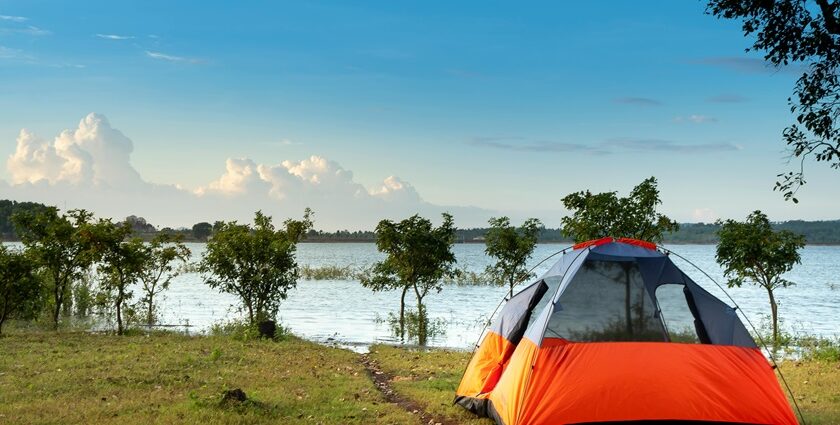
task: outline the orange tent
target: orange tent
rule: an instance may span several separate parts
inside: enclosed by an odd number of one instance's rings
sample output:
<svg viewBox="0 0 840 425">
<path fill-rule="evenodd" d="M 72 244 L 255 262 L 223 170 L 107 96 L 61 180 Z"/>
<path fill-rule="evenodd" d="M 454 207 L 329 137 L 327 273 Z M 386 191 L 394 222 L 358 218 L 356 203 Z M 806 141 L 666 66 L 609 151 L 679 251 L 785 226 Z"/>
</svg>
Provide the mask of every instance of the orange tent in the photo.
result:
<svg viewBox="0 0 840 425">
<path fill-rule="evenodd" d="M 493 320 L 471 360 L 456 392 L 455 402 L 478 415 L 490 417 L 501 425 L 624 423 L 672 423 L 794 424 L 798 423 L 771 367 L 732 308 L 707 292 L 676 267 L 667 254 L 648 242 L 625 239 L 606 238 L 575 245 L 544 275 L 511 298 Z"/>
</svg>

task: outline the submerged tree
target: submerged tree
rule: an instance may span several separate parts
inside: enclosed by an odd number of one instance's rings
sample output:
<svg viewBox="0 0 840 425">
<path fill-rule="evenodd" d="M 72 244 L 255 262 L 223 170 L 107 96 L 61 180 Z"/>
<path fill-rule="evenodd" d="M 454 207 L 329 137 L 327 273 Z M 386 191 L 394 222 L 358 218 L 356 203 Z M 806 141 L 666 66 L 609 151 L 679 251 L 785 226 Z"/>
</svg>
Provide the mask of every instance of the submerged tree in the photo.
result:
<svg viewBox="0 0 840 425">
<path fill-rule="evenodd" d="M 98 261 L 98 271 L 101 275 L 100 288 L 106 295 L 116 314 L 118 336 L 125 332 L 124 308 L 131 299 L 133 295 L 131 287 L 139 281 L 147 262 L 147 249 L 142 239 L 137 237 L 126 239 L 132 232 L 131 224 L 127 223 L 116 224 L 108 220 L 100 220 L 96 225 L 92 226 L 92 231 L 95 235 L 94 251 Z"/>
<path fill-rule="evenodd" d="M 399 324 L 400 337 L 405 337 L 405 297 L 408 290 L 413 290 L 416 297 L 418 312 L 418 338 L 420 344 L 426 344 L 428 319 L 423 299 L 432 290 L 441 291 L 441 278 L 454 276 L 455 272 L 454 267 L 456 260 L 451 248 L 455 240 L 455 229 L 452 216 L 444 212 L 442 225 L 434 227 L 428 219 L 415 215 L 399 222 L 383 220 L 377 225 L 376 232 L 377 248 L 388 256 L 384 260 L 374 264 L 370 274 L 361 279 L 363 285 L 375 291 L 401 289 Z"/>
<path fill-rule="evenodd" d="M 175 236 L 162 234 L 157 236 L 149 243 L 144 246 L 145 251 L 144 264 L 140 272 L 139 280 L 143 294 L 140 303 L 145 311 L 145 321 L 150 327 L 156 323 L 156 314 L 155 297 L 169 288 L 171 281 L 183 271 L 178 267 L 178 263 L 184 263 L 188 260 L 191 253 L 189 249 L 183 244 L 181 235 Z"/>
<path fill-rule="evenodd" d="M 263 321 L 274 320 L 281 302 L 286 299 L 288 291 L 296 286 L 300 274 L 296 260 L 296 247 L 313 224 L 311 210 L 307 208 L 302 220 L 285 220 L 283 229 L 276 229 L 272 222 L 272 218 L 259 211 L 255 214 L 254 225 L 240 224 L 234 221 L 220 223 L 212 239 L 208 241 L 206 250 L 200 263 L 200 269 L 204 276 L 205 281 L 211 288 L 238 296 L 248 314 L 249 322 L 253 325 Z"/>
<path fill-rule="evenodd" d="M 58 328 L 61 314 L 70 296 L 72 284 L 83 276 L 94 260 L 94 256 L 91 250 L 92 234 L 90 230 L 92 214 L 84 210 L 72 210 L 60 216 L 58 208 L 51 207 L 35 212 L 29 211 L 13 215 L 12 219 L 15 224 L 17 233 L 27 250 L 38 264 L 45 269 L 51 294 L 53 327 Z"/>
<path fill-rule="evenodd" d="M 528 279 L 531 275 L 526 267 L 526 263 L 534 251 L 542 225 L 538 219 L 532 218 L 525 221 L 521 227 L 517 228 L 511 225 L 508 217 L 502 217 L 489 219 L 490 228 L 485 235 L 486 254 L 496 259 L 495 263 L 487 267 L 487 273 L 502 286 L 509 285 L 509 296 L 513 297 L 513 289 L 515 285 L 523 280 Z"/>
<path fill-rule="evenodd" d="M 12 317 L 23 318 L 30 318 L 35 316 L 38 312 L 40 301 L 41 282 L 36 275 L 38 265 L 25 253 L 20 252 L 9 249 L 4 245 L 0 245 L 0 336 L 2 332 L 2 327 L 6 320 Z"/>
<path fill-rule="evenodd" d="M 654 242 L 660 242 L 666 232 L 678 231 L 679 227 L 677 223 L 666 216 L 656 211 L 657 206 L 661 203 L 656 177 L 650 177 L 635 187 L 628 197 L 618 197 L 616 192 L 607 192 L 594 194 L 587 190 L 570 194 L 562 199 L 564 205 L 573 215 L 561 218 L 564 234 L 579 242 L 606 237 L 624 237 Z"/>
<path fill-rule="evenodd" d="M 795 122 L 783 130 L 782 137 L 791 150 L 792 157 L 801 159 L 798 170 L 780 174 L 775 189 L 781 191 L 786 199 L 798 202 L 794 195 L 805 182 L 804 163 L 810 154 L 818 162 L 827 162 L 832 168 L 840 169 L 840 0 L 708 0 L 707 12 L 719 18 L 743 21 L 742 28 L 745 36 L 749 36 L 753 44 L 748 50 L 763 52 L 765 60 L 776 67 L 785 66 L 794 63 L 803 65 L 806 69 L 796 82 L 793 95 L 788 101 L 792 113 L 796 114 Z"/>
<path fill-rule="evenodd" d="M 804 237 L 788 231 L 774 231 L 766 215 L 759 211 L 755 211 L 748 216 L 745 222 L 730 220 L 719 222 L 722 226 L 718 233 L 720 239 L 716 253 L 717 262 L 723 267 L 725 276 L 729 278 L 728 287 L 741 287 L 745 282 L 763 287 L 767 291 L 770 303 L 774 345 L 778 345 L 779 338 L 778 323 L 778 307 L 774 293 L 776 289 L 790 286 L 794 284 L 781 276 L 800 262 L 799 249 L 805 245 Z"/>
</svg>

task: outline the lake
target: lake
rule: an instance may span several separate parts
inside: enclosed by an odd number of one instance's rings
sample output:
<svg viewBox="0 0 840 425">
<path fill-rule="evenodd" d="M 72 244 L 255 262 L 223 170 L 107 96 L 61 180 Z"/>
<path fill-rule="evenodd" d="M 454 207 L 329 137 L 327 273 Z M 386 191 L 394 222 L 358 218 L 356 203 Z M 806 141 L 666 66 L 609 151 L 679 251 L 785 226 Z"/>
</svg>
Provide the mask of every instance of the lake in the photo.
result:
<svg viewBox="0 0 840 425">
<path fill-rule="evenodd" d="M 301 337 L 320 342 L 330 342 L 350 346 L 362 346 L 376 342 L 395 343 L 387 324 L 380 321 L 399 308 L 399 292 L 373 293 L 355 281 L 333 280 L 308 281 L 302 280 L 281 305 L 279 317 L 282 324 Z M 840 335 L 840 246 L 808 246 L 801 251 L 802 263 L 786 276 L 797 286 L 776 290 L 784 327 L 791 331 L 830 337 Z M 504 297 L 506 290 L 500 287 L 446 285 L 442 292 L 428 295 L 426 301 L 430 318 L 446 321 L 445 334 L 430 340 L 429 345 L 455 348 L 471 348 L 482 331 L 488 317 Z M 205 332 L 212 324 L 242 317 L 237 310 L 237 298 L 211 289 L 204 284 L 199 274 L 189 273 L 177 277 L 160 301 L 162 322 L 168 324 L 190 324 L 190 332 Z M 384 257 L 369 243 L 305 243 L 298 246 L 298 264 L 316 267 L 327 265 L 365 267 Z M 751 286 L 727 290 L 756 327 L 768 319 L 769 309 L 766 292 L 761 288 Z M 669 249 L 694 263 L 720 283 L 724 282 L 722 271 L 714 259 L 715 245 L 664 245 Z M 453 248 L 460 268 L 480 273 L 491 261 L 484 253 L 484 244 L 457 244 Z M 718 297 L 731 304 L 714 284 L 699 271 L 673 255 L 676 264 L 699 284 Z M 532 266 L 568 245 L 539 244 L 530 262 Z M 188 244 L 193 253 L 193 260 L 198 260 L 204 249 L 204 244 Z M 536 274 L 544 272 L 556 261 L 556 257 L 536 267 Z M 406 298 L 410 306 L 414 302 L 412 296 Z"/>
<path fill-rule="evenodd" d="M 280 308 L 280 321 L 294 333 L 310 340 L 366 345 L 375 342 L 398 342 L 391 335 L 387 324 L 377 320 L 386 318 L 389 312 L 397 312 L 399 305 L 399 292 L 375 293 L 363 287 L 356 281 L 321 280 L 317 281 L 301 281 Z M 828 336 L 840 335 L 840 246 L 810 246 L 802 249 L 802 263 L 787 276 L 796 286 L 777 290 L 781 317 L 786 327 L 793 331 Z M 441 292 L 426 297 L 430 319 L 440 319 L 446 322 L 445 334 L 430 341 L 430 345 L 470 349 L 479 336 L 488 317 L 504 297 L 506 290 L 500 287 L 447 285 Z M 188 323 L 198 330 L 205 330 L 213 323 L 238 317 L 235 297 L 215 292 L 203 284 L 199 274 L 186 274 L 175 279 L 161 306 L 165 323 Z M 367 243 L 307 243 L 299 245 L 298 264 L 316 267 L 327 265 L 365 267 L 383 258 L 374 245 Z M 727 290 L 756 327 L 766 320 L 769 310 L 766 292 L 753 286 Z M 714 259 L 715 246 L 710 245 L 665 246 L 694 263 L 720 283 L 724 282 L 722 271 Z M 459 267 L 480 273 L 490 262 L 482 244 L 456 244 L 454 248 Z M 719 289 L 697 269 L 674 257 L 675 263 L 699 284 L 723 300 L 728 301 Z M 537 247 L 530 263 L 534 265 L 568 245 L 542 244 Z M 203 244 L 189 244 L 196 260 L 204 248 Z M 556 261 L 556 256 L 535 269 L 539 275 Z"/>
</svg>

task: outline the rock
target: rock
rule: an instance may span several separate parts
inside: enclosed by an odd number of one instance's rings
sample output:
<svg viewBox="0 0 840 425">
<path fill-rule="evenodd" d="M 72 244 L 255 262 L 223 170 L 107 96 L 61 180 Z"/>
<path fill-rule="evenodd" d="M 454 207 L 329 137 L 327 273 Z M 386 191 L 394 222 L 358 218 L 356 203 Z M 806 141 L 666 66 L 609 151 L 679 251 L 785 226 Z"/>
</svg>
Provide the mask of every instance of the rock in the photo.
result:
<svg viewBox="0 0 840 425">
<path fill-rule="evenodd" d="M 266 338 L 273 339 L 275 336 L 277 327 L 275 322 L 270 320 L 259 322 L 258 327 L 259 333 L 261 337 Z"/>
</svg>

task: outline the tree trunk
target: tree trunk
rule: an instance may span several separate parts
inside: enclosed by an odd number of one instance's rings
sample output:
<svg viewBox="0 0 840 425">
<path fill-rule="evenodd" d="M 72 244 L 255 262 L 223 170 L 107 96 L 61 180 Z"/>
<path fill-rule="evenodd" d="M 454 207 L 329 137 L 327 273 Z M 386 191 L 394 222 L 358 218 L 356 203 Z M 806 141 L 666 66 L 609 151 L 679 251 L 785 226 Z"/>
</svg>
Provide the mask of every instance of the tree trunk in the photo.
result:
<svg viewBox="0 0 840 425">
<path fill-rule="evenodd" d="M 767 290 L 771 308 L 771 315 L 773 334 L 773 343 L 774 347 L 777 347 L 779 343 L 778 328 L 778 307 L 774 295 L 773 290 L 767 286 Z"/>
<path fill-rule="evenodd" d="M 418 345 L 425 345 L 427 341 L 427 335 L 425 311 L 422 301 L 423 297 L 420 293 L 415 283 L 414 290 L 417 298 L 418 314 Z"/>
<path fill-rule="evenodd" d="M 58 330 L 60 313 L 63 300 L 63 285 L 59 284 L 60 280 L 55 274 L 53 277 L 54 295 L 54 299 L 55 303 L 53 313 L 53 320 L 54 330 Z"/>
<path fill-rule="evenodd" d="M 154 321 L 153 302 L 153 292 L 148 293 L 147 317 L 147 323 L 150 327 L 154 325 Z"/>
<path fill-rule="evenodd" d="M 399 326 L 399 330 L 401 341 L 405 336 L 405 297 L 408 290 L 408 286 L 404 286 L 403 289 L 400 300 Z"/>
<path fill-rule="evenodd" d="M 513 289 L 515 285 L 515 281 L 512 279 L 509 281 L 510 287 L 509 299 L 513 297 Z"/>
<path fill-rule="evenodd" d="M 115 303 L 116 309 L 117 320 L 118 328 L 118 335 L 123 335 L 123 325 L 121 313 L 121 309 L 123 298 L 122 290 L 119 288 L 117 298 Z"/>
</svg>

